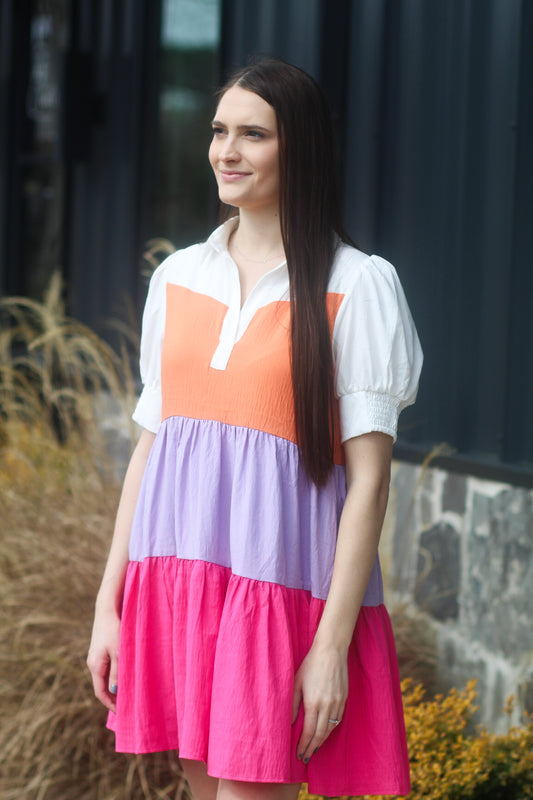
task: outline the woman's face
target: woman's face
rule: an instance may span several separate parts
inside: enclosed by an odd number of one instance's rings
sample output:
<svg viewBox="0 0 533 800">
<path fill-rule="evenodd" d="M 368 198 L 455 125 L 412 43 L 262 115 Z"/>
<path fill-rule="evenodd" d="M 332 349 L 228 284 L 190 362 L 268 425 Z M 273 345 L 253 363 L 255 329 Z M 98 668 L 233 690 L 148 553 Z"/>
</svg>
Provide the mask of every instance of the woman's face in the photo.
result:
<svg viewBox="0 0 533 800">
<path fill-rule="evenodd" d="M 226 91 L 219 102 L 213 122 L 213 137 L 209 152 L 209 159 L 217 180 L 220 200 L 229 205 L 252 211 L 279 210 L 279 146 L 276 116 L 273 107 L 253 92 L 235 86 Z"/>
</svg>

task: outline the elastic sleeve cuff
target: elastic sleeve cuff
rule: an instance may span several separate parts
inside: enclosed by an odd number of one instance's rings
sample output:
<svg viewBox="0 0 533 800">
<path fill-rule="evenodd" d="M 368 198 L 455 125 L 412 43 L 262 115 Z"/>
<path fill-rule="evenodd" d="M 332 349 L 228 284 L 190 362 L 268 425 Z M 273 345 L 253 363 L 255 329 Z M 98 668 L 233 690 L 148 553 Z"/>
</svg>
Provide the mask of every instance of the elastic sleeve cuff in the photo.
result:
<svg viewBox="0 0 533 800">
<path fill-rule="evenodd" d="M 142 391 L 134 411 L 132 415 L 132 419 L 144 428 L 156 434 L 161 422 L 161 395 L 158 387 L 145 386 Z"/>
<path fill-rule="evenodd" d="M 371 432 L 382 432 L 388 434 L 396 441 L 399 410 L 399 401 L 395 398 L 385 394 L 368 391 L 360 391 L 340 396 L 339 403 L 341 430 L 341 437 L 342 443 L 355 436 Z"/>
</svg>

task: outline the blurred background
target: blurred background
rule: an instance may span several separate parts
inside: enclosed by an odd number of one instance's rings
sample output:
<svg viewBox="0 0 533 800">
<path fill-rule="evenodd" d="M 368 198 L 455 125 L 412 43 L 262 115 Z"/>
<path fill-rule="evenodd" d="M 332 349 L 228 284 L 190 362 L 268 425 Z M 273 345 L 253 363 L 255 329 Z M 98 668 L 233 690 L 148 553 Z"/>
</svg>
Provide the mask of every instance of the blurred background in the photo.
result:
<svg viewBox="0 0 533 800">
<path fill-rule="evenodd" d="M 0 292 L 40 298 L 54 270 L 60 268 L 67 287 L 68 309 L 75 317 L 99 330 L 126 295 L 140 312 L 146 289 L 138 268 L 147 240 L 162 236 L 178 247 L 203 239 L 217 221 L 216 197 L 207 161 L 213 91 L 227 72 L 255 53 L 278 54 L 311 72 L 326 90 L 334 111 L 341 153 L 346 216 L 350 232 L 363 250 L 381 253 L 398 267 L 427 355 L 419 404 L 403 419 L 403 456 L 417 459 L 434 442 L 447 441 L 458 455 L 454 466 L 533 485 L 533 334 L 531 322 L 533 227 L 533 129 L 531 93 L 533 70 L 533 6 L 529 0 L 284 0 L 3 0 L 0 15 Z"/>
<path fill-rule="evenodd" d="M 402 414 L 394 464 L 391 500 L 382 546 L 389 605 L 399 610 L 397 632 L 402 668 L 434 690 L 477 680 L 481 721 L 500 732 L 509 721 L 502 711 L 507 695 L 514 694 L 513 721 L 533 707 L 533 237 L 533 0 L 0 0 L 0 302 L 12 309 L 0 318 L 6 329 L 28 304 L 45 302 L 44 321 L 52 305 L 62 345 L 68 340 L 63 312 L 110 342 L 109 321 L 124 317 L 137 332 L 147 287 L 146 247 L 182 247 L 205 238 L 218 222 L 217 196 L 207 160 L 214 89 L 253 54 L 276 54 L 307 70 L 320 82 L 331 102 L 338 137 L 347 228 L 362 250 L 379 253 L 396 265 L 418 328 L 426 359 L 417 404 Z M 33 427 L 14 457 L 5 443 L 19 441 L 6 425 L 5 389 L 13 373 L 0 374 L 0 480 L 0 510 L 4 524 L 24 506 L 21 498 L 34 492 L 20 525 L 28 533 L 24 558 L 32 551 L 36 509 L 52 473 L 48 465 L 35 477 L 44 446 L 37 446 Z M 98 519 L 75 512 L 99 531 L 77 618 L 87 625 L 114 510 L 116 486 Z M 57 387 L 73 381 L 73 361 L 61 370 L 59 350 L 50 358 L 52 435 L 67 438 L 83 416 L 72 398 L 57 411 Z M 18 573 L 11 562 L 15 538 L 4 551 L 5 602 L 15 611 L 4 641 L 13 642 L 23 605 L 31 617 L 34 598 L 13 600 Z M 56 458 L 59 490 L 88 503 L 86 472 L 72 489 L 77 467 L 64 461 L 64 448 Z M 15 690 L 6 683 L 7 702 L 43 696 L 43 683 L 25 681 Z M 44 322 L 32 340 L 16 340 L 14 351 L 35 352 L 54 337 Z M 105 385 L 119 384 L 112 355 L 97 348 L 93 364 L 107 363 Z M 114 436 L 123 424 L 106 405 L 98 410 L 99 424 Z M 28 361 L 21 374 L 40 414 L 45 390 L 27 379 Z M 87 631 L 82 627 L 74 662 L 82 670 Z M 0 328 L 0 356 L 10 359 L 14 345 Z M 39 796 L 26 779 L 27 797 L 61 798 L 57 788 Z M 29 401 L 14 393 L 17 425 Z M 75 522 L 68 516 L 63 529 L 69 553 Z M 91 714 L 84 676 L 79 691 L 85 713 Z M 39 559 L 19 574 L 36 575 L 45 563 Z M 46 623 L 51 642 L 58 630 L 52 614 Z M 100 793 L 83 796 L 111 798 L 103 777 Z M 51 572 L 42 585 L 43 597 L 50 597 Z M 20 482 L 10 507 L 11 480 Z M 137 378 L 129 375 L 129 404 Z M 41 724 L 46 727 L 52 711 L 44 709 Z M 76 363 L 86 369 L 88 349 Z M 95 477 L 95 498 L 105 496 Z M 28 742 L 21 739 L 19 756 L 22 760 Z M 22 797 L 20 786 L 4 797 Z M 50 284 L 58 271 L 63 283 Z M 51 500 L 50 519 L 58 519 Z"/>
</svg>

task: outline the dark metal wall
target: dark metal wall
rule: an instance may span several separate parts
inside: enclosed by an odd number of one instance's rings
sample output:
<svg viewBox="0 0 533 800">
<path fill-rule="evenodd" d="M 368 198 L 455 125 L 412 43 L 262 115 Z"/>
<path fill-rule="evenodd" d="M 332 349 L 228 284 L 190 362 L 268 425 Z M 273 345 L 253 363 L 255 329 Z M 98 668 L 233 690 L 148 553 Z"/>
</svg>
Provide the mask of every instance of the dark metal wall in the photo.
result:
<svg viewBox="0 0 533 800">
<path fill-rule="evenodd" d="M 533 72 L 533 0 L 254 0 L 224 0 L 220 76 L 258 52 L 277 54 L 305 68 L 319 80 L 331 99 L 342 149 L 346 217 L 350 231 L 363 250 L 380 252 L 398 267 L 427 355 L 418 404 L 402 416 L 400 455 L 419 458 L 437 442 L 447 442 L 456 452 L 454 468 L 511 476 L 518 482 L 533 483 L 533 149 L 533 110 L 531 100 Z M 140 302 L 145 290 L 139 288 L 139 258 L 147 234 L 152 184 L 161 4 L 150 0 L 74 0 L 68 3 L 70 31 L 65 63 L 63 134 L 57 157 L 65 165 L 65 215 L 62 246 L 72 313 L 96 327 L 120 311 L 126 299 Z M 23 66 L 27 60 L 28 14 L 43 0 L 5 0 L 0 6 L 0 290 L 13 292 L 20 286 L 21 219 L 16 176 L 24 155 L 20 134 L 25 100 Z"/>
<path fill-rule="evenodd" d="M 397 266 L 419 328 L 426 360 L 418 403 L 402 415 L 403 454 L 420 454 L 437 442 L 447 442 L 472 469 L 497 470 L 507 464 L 517 480 L 530 481 L 533 460 L 533 270 L 530 255 L 533 251 L 533 173 L 531 85 L 533 78 L 533 3 L 525 0 L 357 0 L 345 3 L 293 0 L 248 4 L 237 0 L 227 3 L 225 64 L 241 63 L 256 50 L 276 53 L 309 70 L 321 81 L 339 117 L 344 154 L 345 205 L 348 227 L 363 250 L 380 252 Z"/>
<path fill-rule="evenodd" d="M 510 288 L 509 305 L 510 309 L 507 338 L 508 359 L 505 380 L 508 388 L 505 405 L 504 446 L 504 458 L 508 460 L 521 460 L 533 463 L 533 147 L 533 109 L 532 96 L 533 74 L 533 4 L 528 0 L 524 0 L 522 7 L 521 39 L 519 43 L 520 67 L 517 97 L 518 116 L 513 122 L 516 127 L 516 141 L 514 203 L 512 210 L 512 248 L 509 275 Z"/>
<path fill-rule="evenodd" d="M 533 463 L 533 443 L 530 419 L 521 399 L 531 397 L 531 316 L 518 308 L 523 289 L 531 288 L 531 229 L 523 212 L 531 207 L 533 161 L 524 141 L 531 141 L 531 110 L 526 87 L 531 86 L 531 4 L 520 0 L 454 0 L 432 3 L 407 1 L 382 4 L 382 17 L 372 30 L 382 53 L 379 67 L 382 92 L 374 129 L 379 145 L 358 138 L 358 116 L 365 113 L 365 104 L 352 92 L 348 135 L 360 162 L 365 164 L 367 184 L 377 186 L 369 233 L 361 232 L 371 248 L 376 247 L 398 264 L 418 322 L 427 357 L 419 404 L 406 415 L 405 439 L 414 442 L 446 441 L 461 452 L 496 462 Z M 355 232 L 366 200 L 358 180 L 357 164 L 348 164 L 347 209 Z M 352 29 L 365 37 L 368 3 L 353 3 Z M 360 48 L 354 47 L 350 75 L 368 74 L 369 68 L 359 62 Z M 371 176 L 363 154 L 374 152 Z"/>
<path fill-rule="evenodd" d="M 250 57 L 260 54 L 276 55 L 297 65 L 315 77 L 326 90 L 336 119 L 339 124 L 339 135 L 342 136 L 346 107 L 347 74 L 350 45 L 349 21 L 351 16 L 351 0 L 258 0 L 252 4 L 246 0 L 224 0 L 221 63 L 222 74 L 246 63 Z"/>
<path fill-rule="evenodd" d="M 58 96 L 53 111 L 58 118 L 56 143 L 44 156 L 26 135 L 35 124 L 28 120 L 27 108 L 33 70 L 46 65 L 47 52 L 40 55 L 41 63 L 32 66 L 31 47 L 35 48 L 36 26 L 53 24 L 52 6 L 37 0 L 6 0 L 1 4 L 0 21 L 0 170 L 0 291 L 11 293 L 28 292 L 28 276 L 34 268 L 25 243 L 34 226 L 28 207 L 28 187 L 34 179 L 31 171 L 41 165 L 59 174 L 54 220 L 58 219 L 60 242 L 55 242 L 54 259 L 65 274 L 70 313 L 103 332 L 111 317 L 124 316 L 125 305 L 138 303 L 140 263 L 147 209 L 146 197 L 150 179 L 152 140 L 157 114 L 155 86 L 160 27 L 160 4 L 146 0 L 57 0 L 65 12 L 65 29 L 62 53 L 52 52 L 61 80 L 52 88 Z M 35 202 L 45 203 L 42 196 L 53 192 L 43 180 Z M 40 229 L 49 221 L 43 211 Z M 49 46 L 44 36 L 41 48 Z M 33 251 L 39 252 L 38 240 Z"/>
<path fill-rule="evenodd" d="M 86 109 L 86 119 L 80 130 L 85 136 L 81 151 L 72 157 L 70 176 L 71 217 L 68 253 L 70 306 L 74 315 L 97 325 L 124 311 L 124 304 L 137 299 L 142 247 L 145 241 L 144 220 L 149 183 L 151 140 L 157 116 L 154 72 L 156 68 L 160 21 L 159 3 L 122 0 L 113 3 L 78 0 L 74 21 L 72 55 L 72 101 L 80 91 L 83 97 L 76 101 Z M 79 67 L 80 80 L 75 74 Z"/>
<path fill-rule="evenodd" d="M 252 3 L 247 0 L 230 0 L 224 4 L 223 25 L 223 57 L 226 67 L 230 68 L 244 64 L 250 55 L 260 53 L 277 55 L 295 63 L 312 74 L 316 74 L 319 67 L 321 38 L 321 0 L 262 0 Z"/>
<path fill-rule="evenodd" d="M 9 259 L 7 244 L 7 211 L 10 193 L 10 179 L 8 166 L 11 149 L 11 141 L 10 128 L 8 121 L 10 111 L 13 107 L 13 83 L 11 73 L 11 66 L 13 58 L 13 35 L 12 10 L 9 4 L 5 3 L 0 5 L 0 258 L 3 265 L 0 274 L 0 297 L 6 282 Z"/>
</svg>

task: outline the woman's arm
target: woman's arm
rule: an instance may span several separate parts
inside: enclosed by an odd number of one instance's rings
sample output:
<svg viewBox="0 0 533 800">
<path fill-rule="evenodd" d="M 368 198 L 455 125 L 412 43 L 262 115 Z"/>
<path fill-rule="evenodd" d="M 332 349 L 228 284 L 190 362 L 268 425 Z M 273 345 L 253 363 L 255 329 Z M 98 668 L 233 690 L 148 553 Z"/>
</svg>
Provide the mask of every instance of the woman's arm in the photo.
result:
<svg viewBox="0 0 533 800">
<path fill-rule="evenodd" d="M 118 664 L 118 652 L 121 606 L 128 559 L 129 538 L 139 491 L 147 460 L 155 437 L 153 433 L 143 430 L 130 460 L 124 481 L 117 513 L 113 537 L 107 562 L 102 581 L 96 600 L 94 624 L 87 662 L 92 678 L 96 697 L 109 709 L 115 711 L 115 694 L 110 691 L 110 687 L 117 684 Z"/>
<path fill-rule="evenodd" d="M 392 449 L 392 438 L 386 434 L 373 432 L 352 438 L 344 444 L 347 484 L 347 495 L 340 521 L 332 579 L 323 614 L 312 647 L 299 669 L 295 678 L 293 722 L 296 718 L 300 702 L 304 703 L 304 724 L 298 747 L 298 756 L 307 761 L 334 728 L 327 719 L 342 719 L 348 689 L 347 654 L 359 612 L 375 560 L 388 498 Z"/>
</svg>

